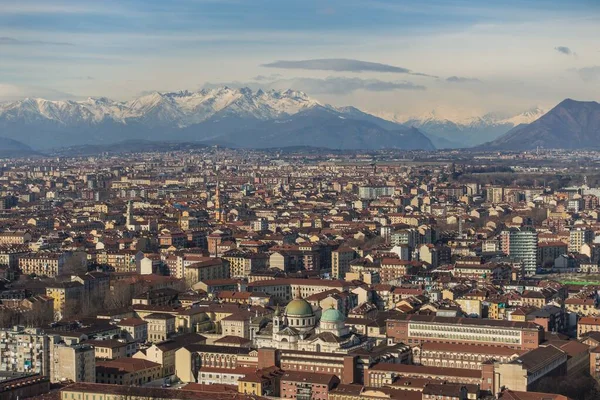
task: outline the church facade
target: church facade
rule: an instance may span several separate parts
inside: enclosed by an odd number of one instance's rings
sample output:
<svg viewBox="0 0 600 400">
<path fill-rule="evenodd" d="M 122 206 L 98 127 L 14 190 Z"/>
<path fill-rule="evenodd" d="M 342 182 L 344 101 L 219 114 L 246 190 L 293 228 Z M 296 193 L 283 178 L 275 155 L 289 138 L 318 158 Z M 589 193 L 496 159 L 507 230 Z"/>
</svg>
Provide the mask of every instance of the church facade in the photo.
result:
<svg viewBox="0 0 600 400">
<path fill-rule="evenodd" d="M 274 313 L 272 321 L 263 326 L 251 326 L 251 338 L 258 349 L 264 347 L 288 350 L 295 350 L 334 353 L 348 353 L 354 350 L 362 348 L 371 349 L 375 344 L 375 340 L 355 332 L 345 324 L 345 315 L 335 308 L 324 310 L 319 319 L 313 307 L 298 295 L 285 307 L 283 314 L 279 308 Z"/>
</svg>

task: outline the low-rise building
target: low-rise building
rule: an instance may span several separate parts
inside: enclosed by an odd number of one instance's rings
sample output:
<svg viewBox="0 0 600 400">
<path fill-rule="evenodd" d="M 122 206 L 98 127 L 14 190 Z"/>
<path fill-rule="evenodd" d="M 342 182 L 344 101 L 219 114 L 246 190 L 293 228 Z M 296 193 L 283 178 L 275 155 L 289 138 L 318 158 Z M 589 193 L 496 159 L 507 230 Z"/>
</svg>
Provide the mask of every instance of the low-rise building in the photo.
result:
<svg viewBox="0 0 600 400">
<path fill-rule="evenodd" d="M 116 360 L 98 361 L 96 364 L 96 382 L 114 385 L 133 386 L 137 386 L 162 378 L 162 367 L 160 364 L 141 359 L 133 358 L 121 358 Z"/>
</svg>

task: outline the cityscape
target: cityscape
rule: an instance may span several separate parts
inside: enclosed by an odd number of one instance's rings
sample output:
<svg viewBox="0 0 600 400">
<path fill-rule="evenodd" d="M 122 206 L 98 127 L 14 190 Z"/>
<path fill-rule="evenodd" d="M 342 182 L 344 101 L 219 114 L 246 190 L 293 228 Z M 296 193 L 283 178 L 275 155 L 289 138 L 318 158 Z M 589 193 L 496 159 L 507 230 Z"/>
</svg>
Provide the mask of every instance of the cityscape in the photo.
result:
<svg viewBox="0 0 600 400">
<path fill-rule="evenodd" d="M 600 102 L 600 1 L 525 0 L 498 2 L 487 0 L 321 0 L 171 0 L 0 0 L 0 400 L 600 400 Z"/>
<path fill-rule="evenodd" d="M 1 260 L 2 288 L 1 370 L 3 391 L 42 396 L 155 399 L 222 398 L 440 399 L 531 398 L 523 394 L 546 393 L 533 398 L 591 398 L 598 395 L 595 379 L 600 372 L 600 319 L 597 308 L 600 285 L 600 243 L 597 239 L 600 173 L 600 153 L 566 150 L 492 153 L 451 150 L 431 152 L 368 151 L 354 152 L 301 149 L 241 150 L 209 146 L 185 150 L 7 159 L 2 164 Z M 557 387 L 557 377 L 569 383 Z M 550 393 L 567 391 L 569 396 Z"/>
</svg>

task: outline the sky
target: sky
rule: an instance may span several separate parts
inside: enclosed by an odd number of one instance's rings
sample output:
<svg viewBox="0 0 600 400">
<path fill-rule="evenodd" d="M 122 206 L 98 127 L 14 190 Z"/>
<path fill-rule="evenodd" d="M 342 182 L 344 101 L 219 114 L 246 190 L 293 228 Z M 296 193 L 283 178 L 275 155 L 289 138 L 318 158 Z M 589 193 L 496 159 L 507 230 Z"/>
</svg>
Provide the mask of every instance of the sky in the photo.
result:
<svg viewBox="0 0 600 400">
<path fill-rule="evenodd" d="M 435 111 L 438 115 L 455 119 L 492 112 L 510 115 L 537 106 L 547 109 L 566 98 L 600 101 L 600 0 L 302 0 L 104 0 L 100 1 L 0 0 L 0 101 L 12 101 L 28 97 L 55 99 L 80 99 L 99 96 L 126 101 L 149 91 L 195 90 L 222 85 L 270 89 L 300 89 L 320 101 L 338 106 L 350 105 L 382 115 L 397 116 L 420 115 Z"/>
</svg>

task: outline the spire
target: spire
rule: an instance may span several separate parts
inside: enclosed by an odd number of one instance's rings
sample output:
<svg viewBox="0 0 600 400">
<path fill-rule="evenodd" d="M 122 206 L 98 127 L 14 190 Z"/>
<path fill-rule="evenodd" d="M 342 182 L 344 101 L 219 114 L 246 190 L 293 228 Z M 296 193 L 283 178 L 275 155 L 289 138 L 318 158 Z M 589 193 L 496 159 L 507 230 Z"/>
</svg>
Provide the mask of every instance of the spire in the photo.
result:
<svg viewBox="0 0 600 400">
<path fill-rule="evenodd" d="M 133 203 L 130 199 L 127 203 L 126 218 L 126 223 L 128 226 L 133 224 Z"/>
<path fill-rule="evenodd" d="M 215 160 L 216 175 L 215 204 L 215 209 L 214 218 L 216 222 L 223 222 L 224 216 L 221 206 L 220 180 L 219 168 L 218 161 L 219 159 L 218 148 L 217 148 Z"/>
<path fill-rule="evenodd" d="M 296 291 L 295 298 L 296 299 L 302 299 L 300 286 L 298 286 Z"/>
</svg>

